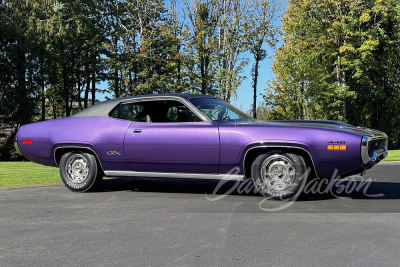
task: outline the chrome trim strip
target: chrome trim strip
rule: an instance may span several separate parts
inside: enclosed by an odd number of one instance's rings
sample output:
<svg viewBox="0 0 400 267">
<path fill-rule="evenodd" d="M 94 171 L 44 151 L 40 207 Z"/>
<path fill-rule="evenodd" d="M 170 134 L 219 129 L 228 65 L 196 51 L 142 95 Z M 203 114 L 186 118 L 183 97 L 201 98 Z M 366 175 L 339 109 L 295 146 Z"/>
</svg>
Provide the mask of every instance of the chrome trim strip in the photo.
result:
<svg viewBox="0 0 400 267">
<path fill-rule="evenodd" d="M 53 157 L 58 168 L 59 166 L 58 162 L 57 164 L 56 155 L 55 157 L 57 149 L 62 148 L 80 148 L 87 149 L 91 150 L 96 157 L 98 161 L 103 172 L 104 172 L 104 168 L 102 166 L 101 161 L 100 161 L 98 156 L 94 150 L 90 148 L 86 147 L 72 146 L 60 146 L 62 147 L 58 147 L 54 150 L 54 154 Z"/>
<path fill-rule="evenodd" d="M 158 178 L 171 178 L 182 179 L 180 178 L 189 179 L 195 179 L 218 180 L 225 180 L 244 181 L 244 175 L 238 175 L 222 174 L 216 175 L 218 174 L 209 174 L 187 173 L 171 173 L 149 172 L 145 172 L 125 171 L 104 171 L 106 176 L 129 177 L 135 177 Z"/>
<path fill-rule="evenodd" d="M 247 154 L 249 151 L 255 148 L 289 148 L 300 149 L 306 152 L 309 156 L 313 165 L 314 170 L 317 177 L 314 178 L 319 178 L 315 166 L 313 159 L 310 153 L 305 149 L 300 147 L 292 146 L 281 146 L 273 145 L 271 146 L 263 145 L 261 146 L 256 146 L 251 148 L 246 151 L 243 161 L 243 166 L 244 174 L 246 173 L 245 170 L 245 162 Z M 246 177 L 244 178 L 249 178 L 247 177 Z"/>
</svg>

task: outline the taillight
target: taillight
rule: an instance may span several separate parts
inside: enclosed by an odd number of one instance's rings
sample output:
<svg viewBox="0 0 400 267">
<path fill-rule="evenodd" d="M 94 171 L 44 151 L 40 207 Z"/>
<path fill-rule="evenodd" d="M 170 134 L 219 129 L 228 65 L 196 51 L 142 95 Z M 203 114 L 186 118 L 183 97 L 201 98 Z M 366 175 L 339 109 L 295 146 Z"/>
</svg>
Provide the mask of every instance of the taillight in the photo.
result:
<svg viewBox="0 0 400 267">
<path fill-rule="evenodd" d="M 23 140 L 24 145 L 25 144 L 29 144 L 32 143 L 32 140 Z"/>
</svg>

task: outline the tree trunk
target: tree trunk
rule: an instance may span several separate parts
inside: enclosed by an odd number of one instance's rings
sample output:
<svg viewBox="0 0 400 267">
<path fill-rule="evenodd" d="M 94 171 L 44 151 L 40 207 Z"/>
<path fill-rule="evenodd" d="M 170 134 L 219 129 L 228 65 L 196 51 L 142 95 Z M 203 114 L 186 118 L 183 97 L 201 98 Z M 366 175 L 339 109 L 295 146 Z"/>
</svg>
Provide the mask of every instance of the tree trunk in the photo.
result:
<svg viewBox="0 0 400 267">
<path fill-rule="evenodd" d="M 70 99 L 70 105 L 69 106 L 70 114 L 71 116 L 71 112 L 73 109 L 73 99 L 74 101 L 73 96 L 71 96 Z"/>
<path fill-rule="evenodd" d="M 24 125 L 30 122 L 30 118 L 28 118 L 27 107 L 23 106 L 25 105 L 27 101 L 26 82 L 26 57 L 24 51 L 21 50 L 21 47 L 18 47 L 18 51 L 17 76 L 18 85 L 17 86 L 17 92 L 19 108 L 18 112 L 19 114 L 20 125 Z"/>
<path fill-rule="evenodd" d="M 181 79 L 181 59 L 178 59 L 177 66 L 177 70 L 178 74 L 177 79 L 178 83 Z M 180 45 L 178 45 L 177 48 L 177 53 L 179 56 L 180 50 Z"/>
<path fill-rule="evenodd" d="M 65 64 L 63 64 L 62 67 L 63 81 L 63 85 L 64 97 L 65 107 L 66 117 L 68 117 L 70 116 L 69 101 L 69 91 L 67 83 L 67 69 Z"/>
<path fill-rule="evenodd" d="M 304 81 L 302 81 L 301 84 L 300 92 L 301 98 L 299 102 L 300 106 L 300 119 L 305 119 L 305 115 L 304 100 L 304 92 L 305 94 L 304 85 Z"/>
<path fill-rule="evenodd" d="M 86 109 L 88 105 L 88 100 L 90 88 L 90 77 L 89 68 L 90 64 L 88 63 L 86 63 L 85 66 L 85 71 L 84 69 L 86 85 L 84 93 L 84 97 L 83 101 L 84 103 L 83 108 Z M 91 58 L 91 55 L 90 57 L 88 52 L 86 56 L 89 58 Z M 93 63 L 94 65 L 94 62 Z"/>
<path fill-rule="evenodd" d="M 138 82 L 137 75 L 138 71 L 137 68 L 138 70 L 138 65 L 136 60 L 135 59 L 134 66 L 134 70 L 133 87 L 133 95 L 136 95 L 137 94 L 136 89 Z M 137 54 L 139 54 L 136 51 L 136 42 L 134 42 L 134 53 Z"/>
<path fill-rule="evenodd" d="M 133 93 L 133 86 L 132 75 L 132 71 L 130 67 L 129 69 L 129 81 L 128 86 L 129 94 L 132 95 Z"/>
<path fill-rule="evenodd" d="M 206 95 L 206 82 L 205 75 L 206 77 L 205 70 L 205 64 L 204 59 L 205 58 L 201 57 L 201 62 L 200 66 L 201 72 L 201 90 L 202 94 Z"/>
<path fill-rule="evenodd" d="M 88 100 L 90 88 L 90 76 L 89 71 L 87 66 L 86 68 L 86 75 L 87 73 L 86 82 L 86 86 L 84 98 L 84 108 L 86 109 L 88 106 Z"/>
<path fill-rule="evenodd" d="M 114 88 L 115 97 L 118 98 L 119 96 L 119 81 L 118 70 L 116 67 L 114 72 L 115 86 L 115 90 Z"/>
<path fill-rule="evenodd" d="M 54 102 L 52 106 L 53 108 L 52 107 L 53 111 L 53 119 L 57 119 L 56 108 L 56 106 Z"/>
<path fill-rule="evenodd" d="M 44 67 L 43 56 L 40 57 L 40 62 L 41 80 L 41 120 L 44 121 L 45 121 L 46 110 L 45 99 L 46 101 L 45 90 L 45 84 L 44 71 Z"/>
<path fill-rule="evenodd" d="M 114 49 L 115 61 L 114 77 L 115 81 L 115 90 L 114 88 L 115 97 L 118 98 L 119 96 L 119 82 L 118 69 L 117 67 L 118 61 L 117 57 L 118 53 L 118 38 L 115 37 L 114 41 L 115 51 Z"/>
<path fill-rule="evenodd" d="M 42 90 L 41 106 L 41 119 L 43 122 L 46 118 L 45 119 L 46 111 L 46 105 L 45 100 L 46 102 L 45 90 Z"/>
<path fill-rule="evenodd" d="M 95 72 L 93 69 L 92 76 L 92 90 L 91 95 L 92 93 L 92 105 L 96 104 L 95 103 L 95 97 L 96 85 L 96 81 Z"/>
<path fill-rule="evenodd" d="M 258 76 L 259 60 L 257 57 L 255 60 L 254 75 L 253 88 L 254 92 L 253 97 L 253 118 L 256 119 L 257 119 L 257 112 L 256 108 L 257 100 L 257 84 Z"/>
<path fill-rule="evenodd" d="M 76 76 L 78 84 L 78 90 L 77 95 L 78 105 L 81 110 L 83 110 L 82 104 L 81 93 L 82 92 L 81 83 L 79 71 L 77 71 L 76 74 Z M 77 68 L 80 69 L 80 68 L 81 67 Z"/>
</svg>

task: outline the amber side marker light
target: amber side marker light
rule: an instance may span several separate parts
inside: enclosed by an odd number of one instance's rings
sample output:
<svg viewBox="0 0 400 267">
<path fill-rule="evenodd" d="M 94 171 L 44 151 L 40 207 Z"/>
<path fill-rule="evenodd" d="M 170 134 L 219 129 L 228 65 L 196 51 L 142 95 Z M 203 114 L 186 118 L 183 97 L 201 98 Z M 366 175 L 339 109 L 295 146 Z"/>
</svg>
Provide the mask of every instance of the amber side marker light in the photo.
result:
<svg viewBox="0 0 400 267">
<path fill-rule="evenodd" d="M 347 146 L 346 148 L 346 145 L 327 145 L 327 149 L 330 150 L 346 150 Z"/>
<path fill-rule="evenodd" d="M 23 140 L 23 143 L 26 144 L 31 144 L 32 142 L 32 140 Z"/>
</svg>

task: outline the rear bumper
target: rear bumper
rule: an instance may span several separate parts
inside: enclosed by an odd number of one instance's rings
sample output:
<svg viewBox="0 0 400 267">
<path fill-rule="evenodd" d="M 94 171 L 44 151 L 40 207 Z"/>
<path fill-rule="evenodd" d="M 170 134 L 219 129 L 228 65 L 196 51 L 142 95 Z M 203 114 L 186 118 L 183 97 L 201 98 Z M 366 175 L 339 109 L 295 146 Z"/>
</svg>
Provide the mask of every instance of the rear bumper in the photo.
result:
<svg viewBox="0 0 400 267">
<path fill-rule="evenodd" d="M 18 145 L 18 140 L 19 139 L 15 138 L 14 145 L 15 148 L 17 153 L 21 155 L 23 154 L 21 153 Z"/>
</svg>

